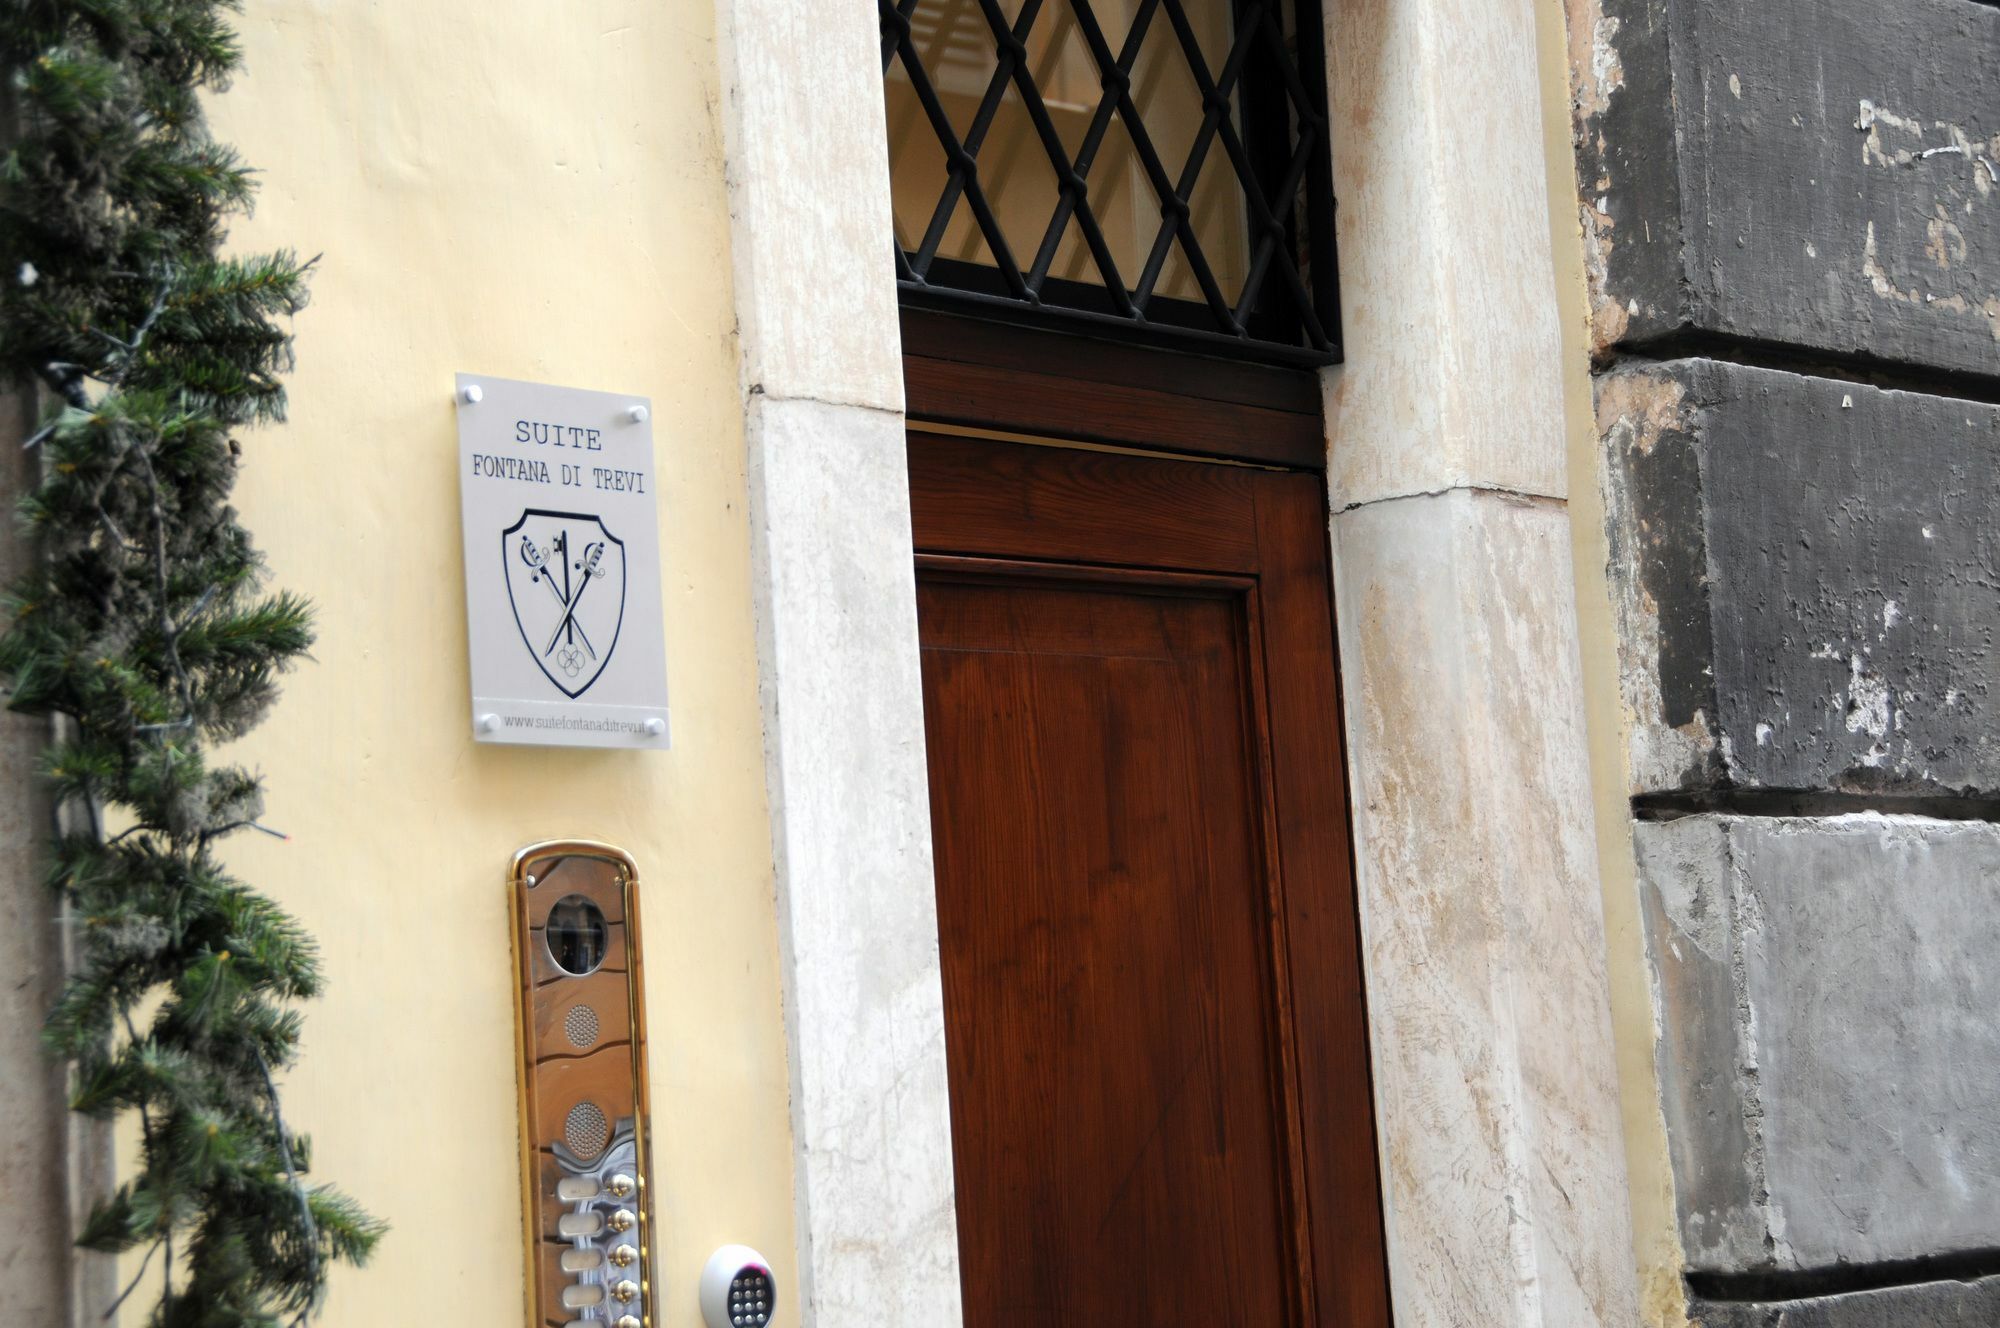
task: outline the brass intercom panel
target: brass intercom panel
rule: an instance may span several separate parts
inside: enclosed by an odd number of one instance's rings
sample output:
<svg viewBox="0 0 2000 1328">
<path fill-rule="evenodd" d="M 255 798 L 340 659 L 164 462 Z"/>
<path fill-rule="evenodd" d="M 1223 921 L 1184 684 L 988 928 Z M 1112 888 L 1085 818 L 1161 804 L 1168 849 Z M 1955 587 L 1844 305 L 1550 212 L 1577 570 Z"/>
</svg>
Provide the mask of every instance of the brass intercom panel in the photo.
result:
<svg viewBox="0 0 2000 1328">
<path fill-rule="evenodd" d="M 583 1324 L 617 1328 L 652 1328 L 657 1279 L 654 1275 L 644 1031 L 636 864 L 623 850 L 587 841 L 554 841 L 530 846 L 516 855 L 510 876 L 515 952 L 520 981 L 521 1118 L 530 1324 L 546 1328 Z"/>
</svg>

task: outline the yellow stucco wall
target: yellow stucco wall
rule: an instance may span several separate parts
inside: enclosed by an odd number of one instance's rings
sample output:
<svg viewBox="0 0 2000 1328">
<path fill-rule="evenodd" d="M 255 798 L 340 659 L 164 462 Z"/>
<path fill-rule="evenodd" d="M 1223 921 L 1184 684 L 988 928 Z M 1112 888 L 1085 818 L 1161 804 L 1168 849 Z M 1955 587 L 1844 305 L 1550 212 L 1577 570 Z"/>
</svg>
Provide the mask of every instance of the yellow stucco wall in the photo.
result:
<svg viewBox="0 0 2000 1328">
<path fill-rule="evenodd" d="M 337 1278 L 327 1324 L 518 1323 L 523 1318 L 513 998 L 503 872 L 516 847 L 549 836 L 599 837 L 630 849 L 642 868 L 663 1324 L 695 1325 L 694 1281 L 709 1250 L 728 1239 L 759 1245 L 794 1286 L 787 1085 L 751 614 L 742 439 L 712 5 L 694 0 L 560 0 L 497 7 L 479 0 L 252 0 L 240 23 L 249 67 L 213 109 L 215 131 L 264 173 L 258 211 L 234 242 L 323 254 L 299 335 L 290 424 L 249 435 L 239 502 L 281 583 L 319 604 L 317 661 L 289 678 L 281 704 L 240 753 L 269 777 L 268 821 L 292 841 L 238 837 L 230 863 L 293 909 L 322 941 L 330 993 L 308 1010 L 305 1063 L 289 1080 L 289 1111 L 316 1140 L 316 1173 L 349 1189 L 395 1226 L 370 1270 Z M 669 754 L 475 746 L 470 735 L 452 375 L 460 370 L 650 395 L 654 399 L 674 746 Z"/>
<path fill-rule="evenodd" d="M 1616 633 L 1607 578 L 1609 554 L 1590 363 L 1590 314 L 1573 147 L 1572 95 L 1567 57 L 1570 15 L 1564 0 L 1537 0 L 1536 15 L 1555 280 L 1552 295 L 1560 312 L 1569 508 L 1598 870 L 1604 907 L 1608 989 L 1620 1090 L 1621 1116 L 1640 1311 L 1644 1328 L 1685 1328 L 1688 1322 L 1670 1162 L 1654 1058 L 1654 1015 L 1640 914 L 1626 764 L 1626 713 L 1620 701 Z"/>
</svg>

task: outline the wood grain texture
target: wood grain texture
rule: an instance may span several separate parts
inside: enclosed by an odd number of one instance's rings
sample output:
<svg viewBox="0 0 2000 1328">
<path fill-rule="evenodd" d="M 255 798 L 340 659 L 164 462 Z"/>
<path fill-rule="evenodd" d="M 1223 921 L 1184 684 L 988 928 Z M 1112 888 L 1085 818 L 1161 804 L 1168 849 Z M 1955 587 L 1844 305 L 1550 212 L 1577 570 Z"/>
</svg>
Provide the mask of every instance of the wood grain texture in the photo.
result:
<svg viewBox="0 0 2000 1328">
<path fill-rule="evenodd" d="M 1046 448 L 913 437 L 911 471 L 966 1321 L 969 1328 L 1022 1324 L 1385 1325 L 1388 1314 L 1341 757 L 1322 498 L 1316 477 Z"/>
<path fill-rule="evenodd" d="M 902 317 L 906 405 L 909 418 L 1309 469 L 1324 469 L 1326 453 L 1318 373 L 1128 347 L 1106 342 L 906 309 Z"/>
<path fill-rule="evenodd" d="M 906 307 L 900 312 L 903 354 L 939 360 L 1116 382 L 1226 403 L 1256 406 L 1293 414 L 1318 414 L 1322 398 L 1316 371 L 1165 351 Z"/>
<path fill-rule="evenodd" d="M 910 460 L 913 536 L 919 551 L 1011 558 L 1030 550 L 1035 558 L 1095 563 L 1144 565 L 1198 571 L 1254 571 L 1258 562 L 1254 470 L 1157 460 L 1119 454 L 968 440 L 912 431 Z"/>
</svg>

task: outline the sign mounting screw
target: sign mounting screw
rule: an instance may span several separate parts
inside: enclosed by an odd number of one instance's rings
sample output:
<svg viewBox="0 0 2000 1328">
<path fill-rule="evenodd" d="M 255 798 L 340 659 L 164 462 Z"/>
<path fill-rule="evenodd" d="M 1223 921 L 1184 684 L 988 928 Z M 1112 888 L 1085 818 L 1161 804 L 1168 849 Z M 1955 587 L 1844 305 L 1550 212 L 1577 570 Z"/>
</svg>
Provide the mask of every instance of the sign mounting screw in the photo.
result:
<svg viewBox="0 0 2000 1328">
<path fill-rule="evenodd" d="M 499 717 L 492 713 L 484 713 L 478 717 L 478 727 L 481 732 L 488 733 L 496 732 L 499 727 Z"/>
<path fill-rule="evenodd" d="M 646 720 L 644 725 L 645 731 L 649 736 L 657 738 L 663 735 L 666 729 L 665 722 L 656 716 Z"/>
<path fill-rule="evenodd" d="M 643 423 L 649 419 L 650 412 L 646 406 L 641 404 L 635 404 L 628 409 L 626 413 L 629 420 L 633 423 Z"/>
<path fill-rule="evenodd" d="M 479 384 L 467 384 L 460 390 L 460 397 L 466 404 L 476 404 L 483 400 L 483 390 Z"/>
</svg>

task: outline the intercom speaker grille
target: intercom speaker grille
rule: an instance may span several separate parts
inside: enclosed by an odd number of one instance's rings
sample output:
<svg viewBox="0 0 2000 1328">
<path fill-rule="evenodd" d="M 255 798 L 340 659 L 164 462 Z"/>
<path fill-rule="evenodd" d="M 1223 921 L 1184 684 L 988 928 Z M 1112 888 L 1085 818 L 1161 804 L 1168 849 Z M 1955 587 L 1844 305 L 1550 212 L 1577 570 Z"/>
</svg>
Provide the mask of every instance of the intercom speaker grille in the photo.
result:
<svg viewBox="0 0 2000 1328">
<path fill-rule="evenodd" d="M 594 1044 L 600 1036 L 600 1024 L 595 1011 L 590 1006 L 578 1004 L 569 1010 L 564 1018 L 564 1031 L 570 1043 L 578 1049 L 586 1049 Z"/>
<path fill-rule="evenodd" d="M 584 1102 L 572 1107 L 566 1119 L 564 1129 L 564 1140 L 570 1151 L 579 1158 L 587 1160 L 598 1156 L 609 1142 L 610 1124 L 604 1112 L 595 1104 Z"/>
</svg>

